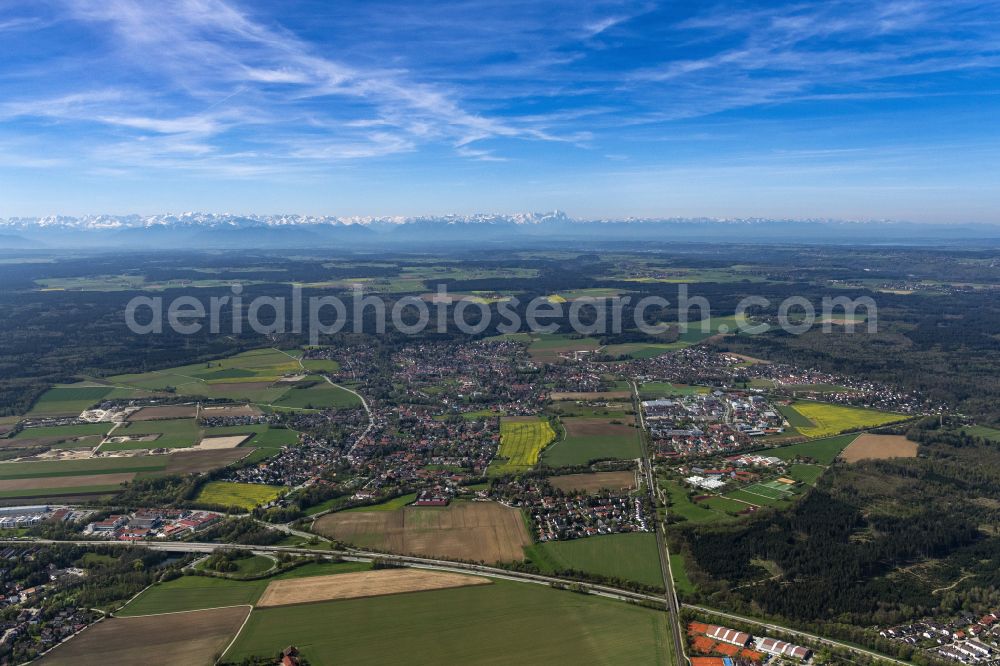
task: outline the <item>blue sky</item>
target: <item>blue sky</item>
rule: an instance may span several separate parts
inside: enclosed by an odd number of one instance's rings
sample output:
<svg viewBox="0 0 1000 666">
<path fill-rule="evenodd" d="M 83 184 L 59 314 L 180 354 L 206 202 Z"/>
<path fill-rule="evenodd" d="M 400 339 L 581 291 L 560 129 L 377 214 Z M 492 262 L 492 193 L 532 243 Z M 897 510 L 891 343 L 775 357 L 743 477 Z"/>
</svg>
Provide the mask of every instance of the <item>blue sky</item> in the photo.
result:
<svg viewBox="0 0 1000 666">
<path fill-rule="evenodd" d="M 522 2 L 518 0 L 415 2 L 176 0 L 164 3 L 126 0 L 0 1 L 0 217 L 23 215 L 199 211 L 354 215 L 395 215 L 563 210 L 577 217 L 673 216 L 890 218 L 934 222 L 1000 222 L 1000 3 L 987 1 L 791 2 Z"/>
</svg>

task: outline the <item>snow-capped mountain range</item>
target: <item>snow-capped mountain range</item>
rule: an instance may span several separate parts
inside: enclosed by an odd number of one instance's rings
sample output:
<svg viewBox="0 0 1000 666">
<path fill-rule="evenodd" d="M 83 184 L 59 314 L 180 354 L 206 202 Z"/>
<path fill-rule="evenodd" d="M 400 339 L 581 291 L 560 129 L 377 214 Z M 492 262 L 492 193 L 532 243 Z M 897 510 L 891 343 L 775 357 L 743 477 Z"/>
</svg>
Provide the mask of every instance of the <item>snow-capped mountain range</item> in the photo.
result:
<svg viewBox="0 0 1000 666">
<path fill-rule="evenodd" d="M 188 212 L 179 214 L 18 217 L 0 219 L 0 247 L 142 247 L 146 248 L 251 247 L 316 247 L 354 245 L 382 246 L 393 244 L 529 242 L 544 239 L 613 242 L 705 242 L 786 243 L 807 242 L 928 243 L 944 241 L 956 243 L 1000 240 L 1000 225 L 937 225 L 881 220 L 853 221 L 822 219 L 787 220 L 756 218 L 664 218 L 576 219 L 560 211 L 541 213 L 487 214 L 431 216 L 316 216 L 291 214 L 251 215 Z"/>
</svg>

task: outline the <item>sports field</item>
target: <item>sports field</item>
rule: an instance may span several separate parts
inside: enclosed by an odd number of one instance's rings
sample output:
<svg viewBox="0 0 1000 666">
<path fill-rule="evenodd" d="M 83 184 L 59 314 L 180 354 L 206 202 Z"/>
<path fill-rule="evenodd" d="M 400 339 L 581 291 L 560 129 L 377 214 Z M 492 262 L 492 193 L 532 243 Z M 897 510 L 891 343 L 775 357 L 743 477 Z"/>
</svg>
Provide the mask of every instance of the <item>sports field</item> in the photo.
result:
<svg viewBox="0 0 1000 666">
<path fill-rule="evenodd" d="M 571 417 L 560 420 L 566 434 L 564 438 L 544 451 L 542 457 L 544 463 L 553 467 L 557 467 L 586 464 L 594 460 L 628 460 L 638 458 L 642 455 L 640 433 L 639 429 L 628 425 L 631 419 L 584 418 Z M 616 419 L 619 423 L 611 423 Z"/>
<path fill-rule="evenodd" d="M 669 637 L 662 613 L 597 597 L 568 593 L 539 586 L 496 580 L 495 584 L 255 610 L 224 660 L 238 662 L 249 657 L 275 654 L 290 643 L 296 645 L 313 666 L 398 663 L 402 654 L 407 664 L 475 663 L 480 664 L 601 663 L 670 664 Z"/>
<path fill-rule="evenodd" d="M 533 417 L 501 417 L 500 439 L 497 457 L 488 469 L 490 475 L 496 476 L 527 471 L 537 464 L 541 450 L 554 440 L 556 435 L 548 421 Z"/>
<path fill-rule="evenodd" d="M 566 541 L 553 541 L 534 544 L 525 549 L 525 555 L 545 573 L 556 573 L 573 570 L 636 582 L 658 588 L 663 587 L 655 534 L 650 533 L 624 533 L 596 536 Z"/>
<path fill-rule="evenodd" d="M 788 508 L 804 488 L 797 484 L 784 483 L 776 479 L 759 482 L 734 490 L 725 493 L 723 497 L 732 500 L 738 500 L 759 506 L 768 506 L 778 508 Z"/>
<path fill-rule="evenodd" d="M 332 513 L 321 517 L 313 525 L 317 533 L 363 548 L 373 548 L 393 553 L 485 562 L 491 564 L 500 561 L 520 560 L 523 556 L 523 547 L 530 544 L 531 540 L 520 511 L 490 502 L 470 502 L 456 501 L 445 507 L 419 507 L 409 506 L 394 510 L 355 510 Z"/>
<path fill-rule="evenodd" d="M 779 409 L 792 426 L 805 436 L 813 438 L 825 437 L 849 430 L 858 430 L 875 427 L 907 419 L 907 415 L 878 411 L 864 408 L 809 401 L 798 401 L 789 406 L 783 406 Z M 796 413 L 802 418 L 794 418 Z"/>
<path fill-rule="evenodd" d="M 218 481 L 206 483 L 194 500 L 199 503 L 240 508 L 249 510 L 278 498 L 287 488 L 278 486 Z"/>
</svg>

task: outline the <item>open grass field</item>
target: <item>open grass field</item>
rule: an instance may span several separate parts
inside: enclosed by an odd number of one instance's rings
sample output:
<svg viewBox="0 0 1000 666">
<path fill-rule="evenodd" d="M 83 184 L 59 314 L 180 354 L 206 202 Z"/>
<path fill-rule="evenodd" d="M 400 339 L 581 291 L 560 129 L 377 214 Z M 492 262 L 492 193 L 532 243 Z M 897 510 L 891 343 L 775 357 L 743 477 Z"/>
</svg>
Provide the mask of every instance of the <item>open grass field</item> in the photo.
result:
<svg viewBox="0 0 1000 666">
<path fill-rule="evenodd" d="M 173 666 L 179 664 L 194 666 L 211 666 L 243 624 L 250 612 L 250 607 L 238 606 L 171 615 L 128 618 L 110 618 L 90 627 L 77 636 L 56 648 L 37 663 L 49 666 L 105 666 L 109 664 L 143 664 L 149 666 Z"/>
<path fill-rule="evenodd" d="M 789 420 L 790 424 L 805 436 L 813 438 L 826 437 L 845 431 L 875 427 L 907 419 L 907 415 L 878 411 L 864 408 L 809 401 L 797 401 L 790 406 L 792 410 L 802 416 L 808 423 L 798 421 L 793 423 L 790 417 L 791 412 L 786 412 L 787 407 L 783 407 L 781 411 Z"/>
<path fill-rule="evenodd" d="M 161 448 L 184 448 L 196 445 L 202 439 L 202 431 L 195 418 L 183 419 L 155 420 L 133 422 L 116 429 L 112 435 L 111 440 L 128 437 L 130 441 L 109 441 L 102 445 L 101 451 L 110 451 Z"/>
<path fill-rule="evenodd" d="M 249 447 L 271 449 L 277 450 L 284 446 L 290 446 L 296 444 L 298 440 L 298 432 L 291 429 L 274 427 L 264 424 L 255 424 L 251 425 L 215 427 L 202 429 L 203 437 L 217 437 L 239 435 L 251 435 L 250 439 L 243 442 L 242 447 Z"/>
<path fill-rule="evenodd" d="M 490 564 L 500 561 L 512 561 L 523 559 L 523 547 L 530 544 L 531 540 L 520 511 L 494 503 L 456 501 L 445 507 L 406 507 L 392 511 L 347 511 L 328 514 L 316 520 L 314 530 L 318 533 L 353 545 L 402 554 L 480 561 Z"/>
<path fill-rule="evenodd" d="M 624 489 L 631 490 L 636 487 L 635 473 L 631 471 L 619 471 L 615 472 L 601 472 L 555 476 L 547 478 L 553 487 L 566 492 L 575 491 L 589 493 L 595 493 L 603 489 L 619 490 Z"/>
<path fill-rule="evenodd" d="M 578 351 L 595 351 L 599 345 L 597 340 L 593 338 L 577 338 L 560 334 L 541 334 L 532 337 L 528 352 L 535 361 L 553 363 L 558 361 L 561 354 Z"/>
<path fill-rule="evenodd" d="M 195 499 L 199 503 L 233 507 L 249 510 L 257 506 L 266 504 L 271 501 L 278 498 L 286 489 L 280 486 L 217 481 L 205 484 Z"/>
<path fill-rule="evenodd" d="M 283 376 L 301 374 L 302 370 L 296 357 L 296 352 L 287 353 L 274 349 L 258 349 L 239 354 L 220 360 L 143 373 L 119 375 L 107 379 L 108 383 L 125 388 L 148 390 L 163 390 L 169 387 L 174 389 L 176 395 L 224 398 L 269 404 L 279 399 L 294 388 L 292 384 L 275 385 Z"/>
<path fill-rule="evenodd" d="M 858 434 L 847 434 L 813 440 L 776 448 L 763 452 L 761 454 L 779 458 L 783 460 L 790 461 L 799 458 L 808 458 L 825 465 L 830 465 L 846 447 L 857 438 Z"/>
<path fill-rule="evenodd" d="M 855 439 L 850 445 L 846 447 L 840 455 L 841 459 L 849 463 L 870 459 L 911 458 L 916 457 L 918 449 L 918 443 L 899 435 L 883 435 L 864 433 Z"/>
<path fill-rule="evenodd" d="M 637 582 L 659 588 L 663 587 L 655 534 L 650 533 L 621 533 L 623 534 L 602 535 L 567 541 L 552 541 L 534 544 L 525 549 L 525 555 L 545 573 L 557 573 L 561 571 L 574 570 Z"/>
<path fill-rule="evenodd" d="M 102 386 L 69 386 L 51 388 L 40 396 L 27 415 L 33 417 L 58 416 L 74 416 L 89 408 L 103 399 L 111 392 L 111 388 Z"/>
<path fill-rule="evenodd" d="M 265 573 L 275 567 L 275 560 L 270 557 L 259 555 L 252 555 L 252 556 L 237 559 L 233 561 L 236 566 L 236 570 L 231 572 L 225 572 L 225 575 L 247 576 L 251 576 Z M 200 563 L 197 568 L 205 569 Z"/>
<path fill-rule="evenodd" d="M 1000 443 L 1000 429 L 979 425 L 962 427 L 962 429 L 969 435 L 986 439 L 995 442 Z"/>
<path fill-rule="evenodd" d="M 808 464 L 794 464 L 789 466 L 788 471 L 788 476 L 793 479 L 807 485 L 813 486 L 826 469 L 820 465 Z"/>
<path fill-rule="evenodd" d="M 682 522 L 701 523 L 708 523 L 730 521 L 734 519 L 723 510 L 717 509 L 703 502 L 696 503 L 691 500 L 685 487 L 679 482 L 672 480 L 660 482 L 668 494 L 670 504 L 667 515 Z"/>
<path fill-rule="evenodd" d="M 274 654 L 288 644 L 295 644 L 312 666 L 355 665 L 399 663 L 401 654 L 413 666 L 449 663 L 506 664 L 578 663 L 670 664 L 668 629 L 661 613 L 592 596 L 567 593 L 540 586 L 497 580 L 495 584 L 255 610 L 233 646 L 223 657 L 232 662 L 249 657 Z"/>
<path fill-rule="evenodd" d="M 353 408 L 361 405 L 360 399 L 354 394 L 338 386 L 323 382 L 308 388 L 294 388 L 290 390 L 274 403 L 276 406 L 292 408 L 317 409 L 338 408 Z"/>
<path fill-rule="evenodd" d="M 547 421 L 534 417 L 502 417 L 500 425 L 500 444 L 496 458 L 488 468 L 489 474 L 494 475 L 512 474 L 529 470 L 537 464 L 541 451 L 555 439 L 556 433 Z"/>
<path fill-rule="evenodd" d="M 397 569 L 385 569 L 327 576 L 276 580 L 269 584 L 257 602 L 257 608 L 261 608 L 417 592 L 475 585 L 487 585 L 491 583 L 490 579 L 479 576 L 405 568 Z"/>
<path fill-rule="evenodd" d="M 345 510 L 345 512 L 360 512 L 383 511 L 395 511 L 415 502 L 417 498 L 416 492 L 411 494 L 401 495 L 377 504 L 355 507 Z"/>
<path fill-rule="evenodd" d="M 640 433 L 639 429 L 627 425 L 631 418 L 621 423 L 612 423 L 608 418 L 581 418 L 571 417 L 560 420 L 566 433 L 564 438 L 543 452 L 542 459 L 545 464 L 554 467 L 578 465 L 601 459 L 626 460 L 638 458 L 642 455 Z"/>
<path fill-rule="evenodd" d="M 683 555 L 676 553 L 670 554 L 670 565 L 674 580 L 675 588 L 679 594 L 693 594 L 696 590 L 688 575 L 685 561 Z"/>
</svg>

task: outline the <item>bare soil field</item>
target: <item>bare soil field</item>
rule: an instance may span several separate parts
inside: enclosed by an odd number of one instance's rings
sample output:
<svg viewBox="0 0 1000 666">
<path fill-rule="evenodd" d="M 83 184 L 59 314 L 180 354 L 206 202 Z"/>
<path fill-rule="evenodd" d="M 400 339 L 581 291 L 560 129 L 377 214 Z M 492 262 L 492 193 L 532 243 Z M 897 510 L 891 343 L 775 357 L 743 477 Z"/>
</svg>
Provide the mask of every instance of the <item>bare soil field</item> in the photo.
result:
<svg viewBox="0 0 1000 666">
<path fill-rule="evenodd" d="M 490 580 L 482 577 L 443 572 L 437 572 L 412 569 L 385 569 L 379 570 L 323 576 L 272 581 L 259 599 L 256 607 L 268 607 L 388 595 L 487 584 L 491 584 Z"/>
<path fill-rule="evenodd" d="M 181 664 L 192 666 L 210 666 L 239 630 L 251 610 L 249 606 L 236 607 L 129 618 L 110 618 L 90 627 L 43 657 L 38 663 L 44 666 L 105 666 L 109 664 L 142 664 L 146 666 L 170 666 Z"/>
<path fill-rule="evenodd" d="M 863 434 L 856 439 L 842 452 L 840 457 L 845 461 L 851 463 L 866 459 L 912 458 L 917 456 L 918 444 L 905 438 L 904 436 L 894 435 Z"/>
<path fill-rule="evenodd" d="M 99 474 L 64 476 L 38 477 L 0 480 L 0 491 L 45 489 L 68 488 L 84 488 L 89 486 L 110 485 L 131 481 L 135 476 L 135 472 L 127 473 Z"/>
<path fill-rule="evenodd" d="M 248 434 L 246 435 L 222 436 L 208 437 L 202 438 L 196 446 L 191 448 L 196 451 L 226 449 L 235 448 L 254 435 Z"/>
<path fill-rule="evenodd" d="M 149 407 L 144 407 L 128 416 L 128 421 L 145 421 L 186 418 L 194 418 L 197 414 L 197 405 L 192 404 L 190 405 L 172 405 Z"/>
<path fill-rule="evenodd" d="M 631 471 L 618 471 L 616 472 L 603 472 L 565 475 L 549 477 L 549 482 L 553 487 L 565 492 L 576 491 L 588 493 L 593 493 L 605 489 L 619 490 L 626 488 L 630 490 L 635 488 L 635 474 Z"/>
<path fill-rule="evenodd" d="M 201 411 L 203 418 L 222 418 L 251 416 L 259 416 L 262 412 L 256 407 L 249 405 L 240 405 L 236 406 L 204 406 Z"/>
<path fill-rule="evenodd" d="M 197 451 L 188 451 L 170 454 L 170 458 L 165 470 L 166 474 L 178 474 L 210 471 L 234 463 L 257 449 L 246 447 L 241 448 L 233 448 Z"/>
<path fill-rule="evenodd" d="M 524 556 L 523 547 L 530 544 L 531 540 L 519 510 L 488 502 L 456 502 L 447 507 L 407 507 L 393 511 L 353 511 L 328 514 L 316 521 L 314 529 L 321 534 L 362 547 L 369 547 L 401 554 L 479 561 L 487 563 L 522 560 Z"/>
<path fill-rule="evenodd" d="M 567 437 L 576 436 L 615 436 L 629 438 L 633 438 L 637 435 L 635 429 L 623 423 L 611 423 L 608 419 L 590 418 L 569 418 L 563 420 L 563 424 L 566 429 Z"/>
<path fill-rule="evenodd" d="M 605 392 L 552 392 L 550 396 L 552 400 L 559 401 L 565 400 L 580 401 L 595 401 L 614 400 L 629 399 L 632 395 L 630 391 L 609 391 Z"/>
</svg>

